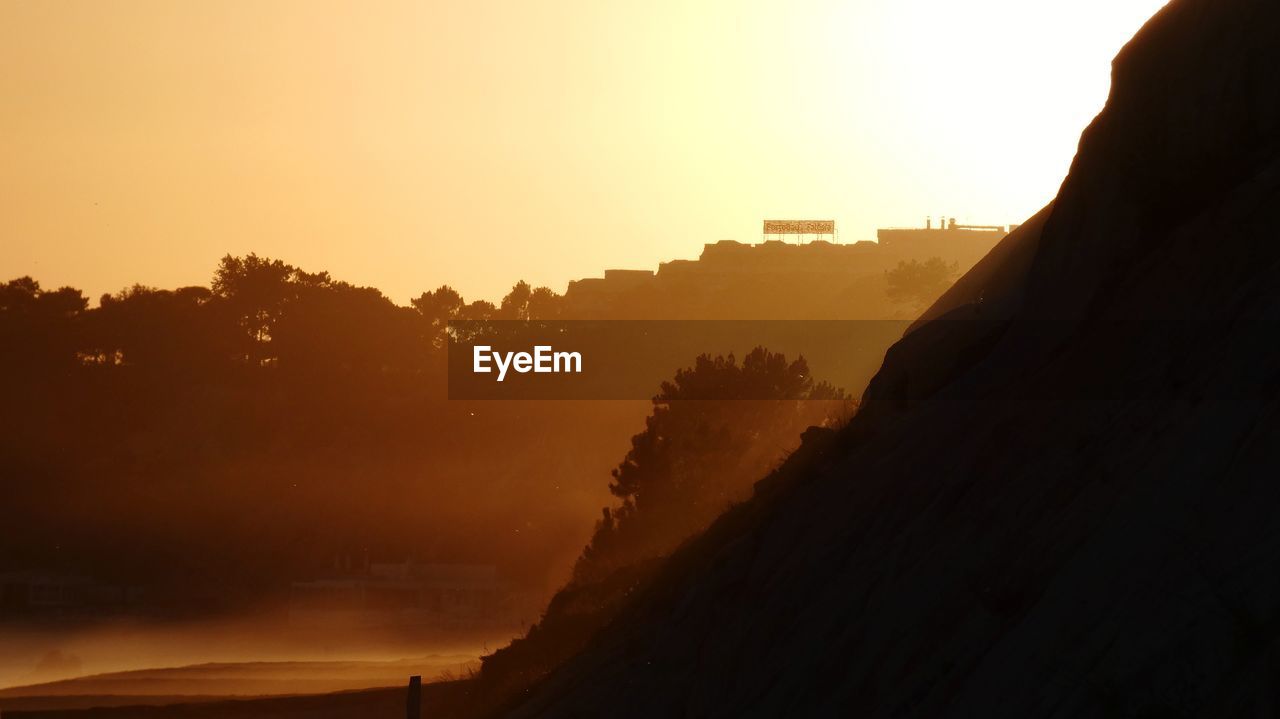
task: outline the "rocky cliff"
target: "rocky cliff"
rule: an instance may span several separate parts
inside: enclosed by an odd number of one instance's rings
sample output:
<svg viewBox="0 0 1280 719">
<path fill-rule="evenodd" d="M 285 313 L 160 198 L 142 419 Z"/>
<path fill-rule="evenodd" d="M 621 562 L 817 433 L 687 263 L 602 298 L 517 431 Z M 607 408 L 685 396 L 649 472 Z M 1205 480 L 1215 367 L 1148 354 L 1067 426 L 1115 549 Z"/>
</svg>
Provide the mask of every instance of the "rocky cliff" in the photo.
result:
<svg viewBox="0 0 1280 719">
<path fill-rule="evenodd" d="M 561 668 L 508 713 L 512 716 L 839 716 L 888 717 L 1275 716 L 1280 713 L 1280 513 L 1280 183 L 1280 4 L 1261 0 L 1174 0 L 1117 56 L 1108 106 L 1082 136 L 1078 155 L 1057 199 L 980 263 L 892 349 L 866 394 L 866 408 L 841 435 L 816 440 L 700 538 L 685 546 L 584 653 Z"/>
</svg>

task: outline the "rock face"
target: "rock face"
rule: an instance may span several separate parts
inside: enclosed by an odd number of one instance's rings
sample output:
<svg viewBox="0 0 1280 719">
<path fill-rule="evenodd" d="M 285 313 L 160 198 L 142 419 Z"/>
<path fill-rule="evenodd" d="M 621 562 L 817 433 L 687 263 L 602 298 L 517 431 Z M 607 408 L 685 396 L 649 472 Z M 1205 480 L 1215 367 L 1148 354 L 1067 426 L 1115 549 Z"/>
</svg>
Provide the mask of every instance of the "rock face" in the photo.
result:
<svg viewBox="0 0 1280 719">
<path fill-rule="evenodd" d="M 1076 161 L 1055 202 L 991 253 L 893 349 L 866 393 L 866 409 L 821 451 L 803 453 L 742 505 L 676 554 L 616 622 L 508 713 L 517 717 L 794 716 L 918 717 L 1277 716 L 1280 707 L 1280 330 L 1280 4 L 1261 0 L 1174 0 L 1119 54 L 1108 106 L 1084 134 Z"/>
</svg>

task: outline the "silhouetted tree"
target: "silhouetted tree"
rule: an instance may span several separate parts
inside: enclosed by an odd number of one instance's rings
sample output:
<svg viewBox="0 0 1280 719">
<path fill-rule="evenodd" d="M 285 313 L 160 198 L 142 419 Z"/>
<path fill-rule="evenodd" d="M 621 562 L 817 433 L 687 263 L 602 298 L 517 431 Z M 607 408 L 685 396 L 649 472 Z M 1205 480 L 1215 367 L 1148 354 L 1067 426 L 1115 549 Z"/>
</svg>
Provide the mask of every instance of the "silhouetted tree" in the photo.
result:
<svg viewBox="0 0 1280 719">
<path fill-rule="evenodd" d="M 460 319 L 471 320 L 484 320 L 497 319 L 498 309 L 493 303 L 483 300 L 478 300 L 464 306 L 459 314 Z"/>
<path fill-rule="evenodd" d="M 0 367 L 14 372 L 34 370 L 55 371 L 75 364 L 76 324 L 87 307 L 87 300 L 81 291 L 68 287 L 46 292 L 32 277 L 22 277 L 0 285 Z"/>
<path fill-rule="evenodd" d="M 227 303 L 244 332 L 244 356 L 247 360 L 261 364 L 273 359 L 265 346 L 272 340 L 272 332 L 285 306 L 294 294 L 293 282 L 299 273 L 297 269 L 281 261 L 250 255 L 243 257 L 224 256 L 215 272 L 211 288 L 214 295 Z"/>
<path fill-rule="evenodd" d="M 212 292 L 204 287 L 188 287 L 170 291 L 136 285 L 113 295 L 104 295 L 97 310 L 90 313 L 80 340 L 80 352 L 84 361 L 100 365 L 127 365 L 166 375 L 210 371 L 215 367 L 229 365 L 236 354 L 239 337 L 233 317 L 225 305 L 215 304 Z"/>
<path fill-rule="evenodd" d="M 397 306 L 374 288 L 359 287 L 326 279 L 323 283 L 298 282 L 294 296 L 274 324 L 272 348 L 281 366 L 306 374 L 358 374 L 370 377 L 393 372 L 411 372 L 419 370 L 432 348 L 430 340 L 417 331 L 418 313 L 411 309 Z"/>
<path fill-rule="evenodd" d="M 541 320 L 552 319 L 559 315 L 562 297 L 547 287 L 532 288 L 527 282 L 519 281 L 503 299 L 493 318 L 505 320 Z"/>
<path fill-rule="evenodd" d="M 832 423 L 847 411 L 849 403 L 843 392 L 824 382 L 815 383 L 803 357 L 789 363 L 783 355 L 757 346 L 739 364 L 734 357 L 699 355 L 693 367 L 679 370 L 655 398 L 645 431 L 633 437 L 631 450 L 612 474 L 611 492 L 623 501 L 620 507 L 608 510 L 574 571 L 576 581 L 592 581 L 620 566 L 663 554 L 700 529 L 738 499 L 792 447 L 805 427 Z"/>
<path fill-rule="evenodd" d="M 560 313 L 563 298 L 547 287 L 538 287 L 532 291 L 528 301 L 527 312 L 529 319 L 542 320 L 556 319 Z"/>
<path fill-rule="evenodd" d="M 499 306 L 496 319 L 513 320 L 529 320 L 529 303 L 532 292 L 530 285 L 523 280 L 516 283 L 511 290 L 502 300 Z"/>
<path fill-rule="evenodd" d="M 461 295 L 448 285 L 442 285 L 438 290 L 423 293 L 417 298 L 411 300 L 411 305 L 434 327 L 439 327 L 458 316 L 465 303 Z"/>
<path fill-rule="evenodd" d="M 958 262 L 948 263 L 938 257 L 933 257 L 923 262 L 916 260 L 900 261 L 895 269 L 886 271 L 888 283 L 888 296 L 892 301 L 909 303 L 917 306 L 933 302 L 951 285 L 958 272 Z"/>
</svg>

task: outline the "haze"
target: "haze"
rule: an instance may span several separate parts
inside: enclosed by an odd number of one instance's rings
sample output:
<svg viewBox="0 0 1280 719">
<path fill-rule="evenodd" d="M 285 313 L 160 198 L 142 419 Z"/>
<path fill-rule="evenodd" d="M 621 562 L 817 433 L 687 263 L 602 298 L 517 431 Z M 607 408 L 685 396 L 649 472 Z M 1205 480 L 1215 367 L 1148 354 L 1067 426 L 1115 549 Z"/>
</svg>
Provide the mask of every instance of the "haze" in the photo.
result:
<svg viewBox="0 0 1280 719">
<path fill-rule="evenodd" d="M 205 3 L 158 0 L 3 0 L 0 11 L 0 275 L 32 274 L 47 286 L 74 284 L 93 296 L 137 282 L 163 287 L 207 283 L 218 256 L 254 251 L 313 268 L 340 268 L 344 279 L 381 288 L 398 301 L 448 281 L 469 297 L 498 297 L 518 278 L 562 290 L 566 281 L 611 267 L 654 267 L 659 260 L 695 256 L 703 243 L 723 238 L 755 240 L 761 217 L 835 217 L 844 240 L 870 239 L 877 225 L 910 224 L 943 212 L 981 223 L 1019 222 L 1053 196 L 1074 153 L 1079 132 L 1106 99 L 1110 59 L 1161 0 L 894 2 L 780 0 L 620 3 L 579 0 L 457 2 L 261 0 Z"/>
</svg>

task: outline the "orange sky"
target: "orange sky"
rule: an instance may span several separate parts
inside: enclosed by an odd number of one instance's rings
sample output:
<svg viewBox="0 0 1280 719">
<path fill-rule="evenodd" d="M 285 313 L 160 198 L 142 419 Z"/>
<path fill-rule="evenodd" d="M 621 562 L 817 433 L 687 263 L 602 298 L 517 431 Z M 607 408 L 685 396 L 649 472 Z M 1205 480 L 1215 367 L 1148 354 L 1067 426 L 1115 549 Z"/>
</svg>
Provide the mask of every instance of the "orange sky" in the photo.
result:
<svg viewBox="0 0 1280 719">
<path fill-rule="evenodd" d="M 382 289 L 399 302 L 447 281 L 469 297 L 495 298 L 520 277 L 562 291 L 567 280 L 615 267 L 655 268 L 659 260 L 696 257 L 703 243 L 725 238 L 756 241 L 763 217 L 835 218 L 844 241 L 873 238 L 876 226 L 921 223 L 926 215 L 949 214 L 981 224 L 1020 222 L 1051 198 L 1069 165 L 1080 131 L 1106 99 L 1110 58 L 1163 0 L 882 0 L 650 0 L 642 3 L 593 0 L 216 0 L 0 0 L 0 280 L 30 273 L 47 286 L 72 284 L 95 296 L 137 282 L 164 287 L 207 282 L 219 256 L 254 251 Z"/>
</svg>

